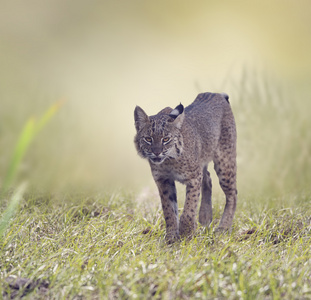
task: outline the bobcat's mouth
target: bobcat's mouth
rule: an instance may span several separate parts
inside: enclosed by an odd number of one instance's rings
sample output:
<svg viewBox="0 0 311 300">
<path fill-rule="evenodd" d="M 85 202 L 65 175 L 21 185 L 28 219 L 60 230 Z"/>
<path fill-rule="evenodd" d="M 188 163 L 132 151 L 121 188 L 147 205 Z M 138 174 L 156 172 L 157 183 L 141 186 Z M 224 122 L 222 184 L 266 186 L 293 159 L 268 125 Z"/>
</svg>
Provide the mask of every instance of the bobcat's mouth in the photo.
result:
<svg viewBox="0 0 311 300">
<path fill-rule="evenodd" d="M 159 164 L 163 162 L 165 158 L 166 157 L 151 157 L 149 158 L 151 162 L 155 164 Z"/>
</svg>

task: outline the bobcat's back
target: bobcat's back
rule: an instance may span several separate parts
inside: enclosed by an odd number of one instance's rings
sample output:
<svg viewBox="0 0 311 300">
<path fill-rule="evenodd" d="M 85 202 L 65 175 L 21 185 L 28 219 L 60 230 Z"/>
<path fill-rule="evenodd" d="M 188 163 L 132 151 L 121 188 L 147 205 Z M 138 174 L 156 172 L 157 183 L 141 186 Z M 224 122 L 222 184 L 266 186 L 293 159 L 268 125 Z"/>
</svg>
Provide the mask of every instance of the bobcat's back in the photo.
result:
<svg viewBox="0 0 311 300">
<path fill-rule="evenodd" d="M 222 133 L 228 132 L 228 139 L 236 141 L 236 133 L 234 117 L 229 102 L 229 97 L 225 94 L 207 93 L 203 93 L 198 95 L 194 102 L 185 108 L 185 120 L 187 124 L 183 130 L 183 136 L 189 139 L 188 132 L 190 126 L 195 132 L 196 141 L 201 149 L 200 153 L 191 153 L 192 155 L 196 155 L 200 154 L 201 158 L 204 160 L 210 161 L 219 144 Z"/>
</svg>

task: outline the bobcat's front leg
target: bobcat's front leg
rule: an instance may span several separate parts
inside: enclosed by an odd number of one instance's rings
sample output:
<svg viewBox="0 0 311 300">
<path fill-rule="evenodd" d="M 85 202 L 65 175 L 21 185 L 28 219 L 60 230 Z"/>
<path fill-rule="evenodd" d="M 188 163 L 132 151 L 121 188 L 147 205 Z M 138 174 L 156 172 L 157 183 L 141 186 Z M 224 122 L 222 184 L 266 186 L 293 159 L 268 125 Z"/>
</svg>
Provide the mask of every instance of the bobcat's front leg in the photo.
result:
<svg viewBox="0 0 311 300">
<path fill-rule="evenodd" d="M 187 183 L 186 190 L 186 199 L 183 212 L 180 219 L 180 235 L 188 237 L 189 236 L 191 236 L 196 229 L 197 226 L 196 221 L 197 210 L 201 187 L 202 179 L 202 175 L 201 175 L 197 177 L 199 178 L 194 179 Z"/>
<path fill-rule="evenodd" d="M 173 243 L 174 241 L 179 239 L 178 212 L 177 197 L 175 183 L 172 179 L 160 179 L 156 181 L 159 191 L 161 199 L 162 207 L 166 223 L 166 239 L 169 243 Z"/>
</svg>

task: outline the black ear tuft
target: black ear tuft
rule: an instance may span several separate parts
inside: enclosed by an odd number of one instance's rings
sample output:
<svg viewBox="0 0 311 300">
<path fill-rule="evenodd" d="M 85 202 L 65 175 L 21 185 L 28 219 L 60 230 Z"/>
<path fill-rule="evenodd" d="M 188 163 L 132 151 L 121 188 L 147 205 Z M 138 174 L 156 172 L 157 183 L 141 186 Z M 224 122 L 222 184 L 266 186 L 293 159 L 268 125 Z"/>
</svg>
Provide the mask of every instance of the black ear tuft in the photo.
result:
<svg viewBox="0 0 311 300">
<path fill-rule="evenodd" d="M 226 93 L 222 93 L 222 95 L 229 104 L 229 97 Z"/>
<path fill-rule="evenodd" d="M 183 105 L 180 103 L 174 110 L 173 109 L 169 115 L 171 118 L 176 119 L 179 115 L 183 113 L 184 109 Z"/>
</svg>

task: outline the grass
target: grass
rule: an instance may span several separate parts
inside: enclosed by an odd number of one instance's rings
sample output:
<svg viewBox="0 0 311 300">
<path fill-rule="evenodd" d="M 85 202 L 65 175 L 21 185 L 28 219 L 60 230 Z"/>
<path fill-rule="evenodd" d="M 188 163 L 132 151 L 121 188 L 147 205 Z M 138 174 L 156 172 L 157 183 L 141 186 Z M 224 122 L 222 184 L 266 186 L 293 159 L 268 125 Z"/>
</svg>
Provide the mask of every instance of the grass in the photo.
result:
<svg viewBox="0 0 311 300">
<path fill-rule="evenodd" d="M 143 204 L 137 205 L 134 195 L 121 194 L 92 197 L 68 195 L 64 198 L 30 195 L 26 197 L 0 245 L 0 263 L 2 280 L 10 275 L 26 278 L 33 282 L 45 282 L 44 288 L 39 284 L 25 296 L 31 299 L 115 299 L 283 299 L 304 299 L 311 298 L 311 224 L 309 199 L 303 199 L 294 207 L 284 207 L 280 204 L 270 208 L 258 204 L 251 207 L 247 199 L 240 201 L 236 216 L 232 233 L 219 236 L 215 236 L 212 229 L 199 228 L 193 239 L 189 241 L 184 240 L 171 246 L 165 244 L 165 226 L 161 209 L 151 208 Z M 215 217 L 218 221 L 222 211 L 220 201 L 215 203 Z M 4 282 L 1 290 L 13 293 Z M 24 293 L 21 289 L 19 296 Z"/>
</svg>

